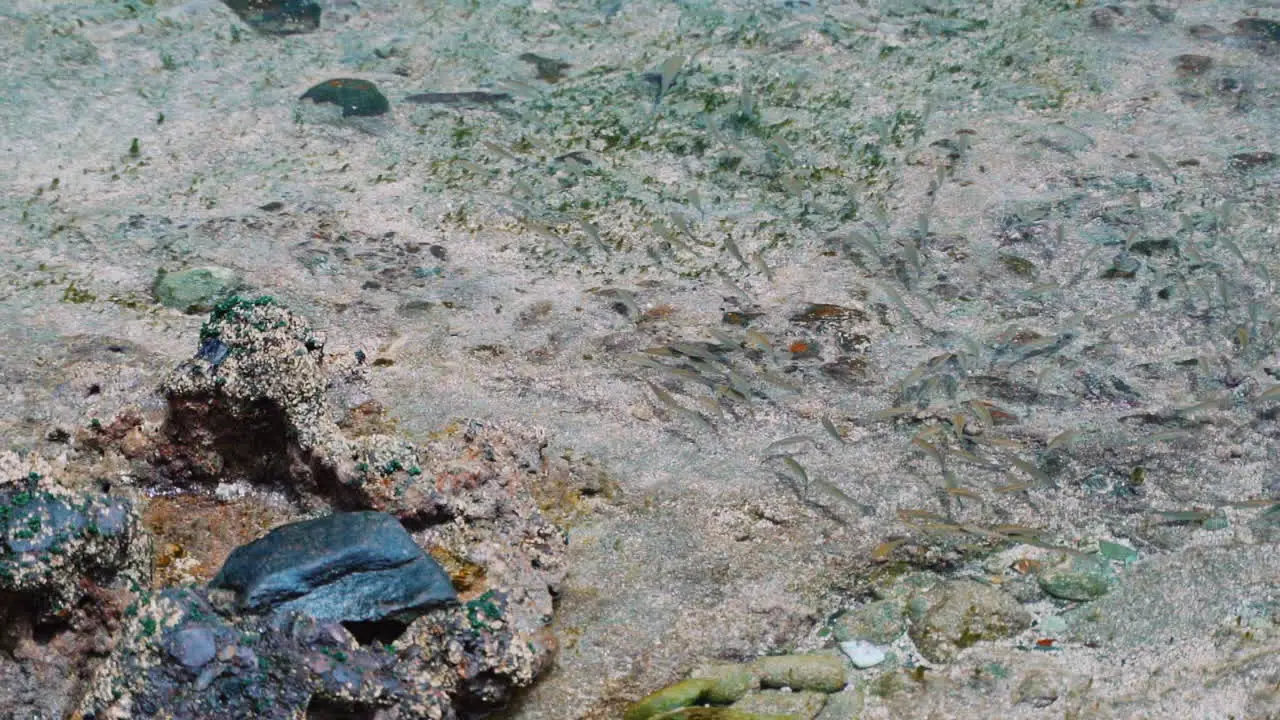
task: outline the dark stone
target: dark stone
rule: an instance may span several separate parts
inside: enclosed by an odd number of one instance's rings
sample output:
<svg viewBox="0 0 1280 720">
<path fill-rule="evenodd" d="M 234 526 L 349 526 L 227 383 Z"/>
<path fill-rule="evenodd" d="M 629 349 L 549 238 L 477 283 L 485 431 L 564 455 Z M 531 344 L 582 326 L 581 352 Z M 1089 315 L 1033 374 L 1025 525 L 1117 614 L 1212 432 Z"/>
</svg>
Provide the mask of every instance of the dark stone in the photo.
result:
<svg viewBox="0 0 1280 720">
<path fill-rule="evenodd" d="M 405 683 L 401 676 L 424 677 L 428 672 L 416 655 L 401 659 L 382 646 L 357 647 L 338 625 L 337 630 L 302 615 L 225 617 L 217 613 L 204 588 L 169 588 L 137 607 L 142 630 L 125 638 L 116 649 L 112 661 L 116 668 L 110 688 L 129 694 L 130 717 L 166 717 L 182 720 L 205 718 L 258 718 L 262 720 L 291 720 L 307 716 L 308 707 L 319 699 L 348 702 L 353 707 L 380 708 L 379 717 L 405 720 L 418 717 L 454 717 L 449 696 L 432 683 Z M 94 717 L 109 717 L 120 708 L 109 689 L 86 699 Z M 181 629 L 163 635 L 145 630 L 172 619 Z M 446 632 L 457 633 L 460 620 L 447 621 Z M 372 712 L 337 717 L 373 717 Z"/>
<path fill-rule="evenodd" d="M 168 644 L 168 653 L 184 667 L 190 670 L 198 670 L 213 659 L 217 650 L 216 642 L 214 634 L 208 627 L 190 627 L 176 632 L 171 635 Z"/>
<path fill-rule="evenodd" d="M 1188 34 L 1193 38 L 1210 41 L 1217 41 L 1222 39 L 1223 35 L 1217 28 L 1206 24 L 1198 24 L 1188 28 Z"/>
<path fill-rule="evenodd" d="M 103 497 L 90 500 L 80 507 L 74 507 L 68 501 L 43 492 L 14 492 L 0 493 L 0 507 L 7 509 L 0 517 L 0 527 L 5 528 L 4 543 L 11 553 L 43 553 L 79 537 L 111 537 L 125 532 L 129 514 L 128 502 L 120 498 Z"/>
<path fill-rule="evenodd" d="M 563 78 L 564 72 L 571 67 L 570 63 L 559 60 L 538 55 L 529 51 L 520 55 L 519 59 L 533 65 L 538 78 L 548 83 L 554 84 Z"/>
<path fill-rule="evenodd" d="M 390 109 L 389 102 L 373 83 L 366 80 L 347 78 L 337 78 L 325 81 L 314 86 L 305 92 L 300 99 L 309 99 L 317 103 L 329 103 L 339 105 L 342 109 L 342 116 L 375 116 L 387 113 Z"/>
<path fill-rule="evenodd" d="M 1134 242 L 1129 248 L 1131 252 L 1147 256 L 1173 251 L 1176 247 L 1175 241 L 1169 237 L 1154 239 L 1145 239 Z"/>
<path fill-rule="evenodd" d="M 1232 95 L 1241 93 L 1244 89 L 1243 83 L 1238 79 L 1231 77 L 1223 77 L 1218 80 L 1215 87 L 1218 91 L 1224 94 Z"/>
<path fill-rule="evenodd" d="M 210 364 L 211 367 L 215 369 L 224 361 L 229 354 L 229 349 L 227 345 L 217 338 L 206 338 L 201 344 L 196 357 Z"/>
<path fill-rule="evenodd" d="M 1272 165 L 1276 160 L 1277 156 L 1273 153 L 1265 151 L 1252 152 L 1235 154 L 1230 157 L 1230 163 L 1233 168 L 1239 170 L 1251 170 Z"/>
<path fill-rule="evenodd" d="M 244 22 L 260 32 L 267 34 L 294 34 L 315 31 L 320 25 L 321 9 L 320 4 L 306 0 L 224 0 L 225 4 L 237 14 Z"/>
<path fill-rule="evenodd" d="M 419 547 L 396 518 L 381 512 L 354 512 L 337 514 L 278 527 L 260 539 L 235 549 L 209 587 L 236 590 L 238 607 L 246 612 L 295 611 L 320 619 L 351 622 L 393 620 L 407 624 L 428 609 L 457 601 L 448 574 Z"/>
<path fill-rule="evenodd" d="M 1181 75 L 1198 75 L 1202 74 L 1211 68 L 1213 64 L 1212 58 L 1203 55 L 1193 54 L 1182 54 L 1173 58 L 1174 65 L 1177 72 Z"/>
<path fill-rule="evenodd" d="M 1092 11 L 1090 15 L 1090 22 L 1093 27 L 1100 30 L 1112 30 L 1115 26 L 1117 19 L 1123 15 L 1122 10 L 1113 6 L 1106 6 Z"/>
<path fill-rule="evenodd" d="M 1261 18 L 1244 18 L 1233 23 L 1234 33 L 1238 36 L 1266 43 L 1280 43 L 1280 22 Z"/>
</svg>

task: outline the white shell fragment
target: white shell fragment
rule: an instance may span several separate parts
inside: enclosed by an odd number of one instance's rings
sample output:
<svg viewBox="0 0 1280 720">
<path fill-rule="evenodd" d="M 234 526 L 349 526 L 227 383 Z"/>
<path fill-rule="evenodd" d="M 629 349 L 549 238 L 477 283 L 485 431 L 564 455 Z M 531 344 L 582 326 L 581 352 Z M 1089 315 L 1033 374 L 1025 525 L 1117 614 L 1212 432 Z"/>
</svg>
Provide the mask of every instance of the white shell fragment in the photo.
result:
<svg viewBox="0 0 1280 720">
<path fill-rule="evenodd" d="M 886 659 L 886 654 L 881 648 L 870 642 L 863 640 L 852 640 L 840 643 L 840 649 L 850 660 L 854 666 L 860 669 L 864 669 L 876 666 Z"/>
</svg>

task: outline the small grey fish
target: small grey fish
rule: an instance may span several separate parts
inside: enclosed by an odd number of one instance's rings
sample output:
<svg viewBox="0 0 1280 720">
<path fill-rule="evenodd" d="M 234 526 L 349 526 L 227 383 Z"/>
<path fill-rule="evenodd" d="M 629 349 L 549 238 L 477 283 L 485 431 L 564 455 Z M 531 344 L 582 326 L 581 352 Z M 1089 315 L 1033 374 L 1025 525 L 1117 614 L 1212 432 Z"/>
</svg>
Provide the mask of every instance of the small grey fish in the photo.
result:
<svg viewBox="0 0 1280 720">
<path fill-rule="evenodd" d="M 846 444 L 846 442 L 830 419 L 824 416 L 821 419 L 822 424 L 827 433 L 841 445 Z"/>
<path fill-rule="evenodd" d="M 748 264 L 741 252 L 740 249 L 730 236 L 725 236 L 725 246 L 731 256 L 744 266 Z"/>
<path fill-rule="evenodd" d="M 510 100 L 512 95 L 505 93 L 496 93 L 480 91 L 464 91 L 462 92 L 430 92 L 412 95 L 405 97 L 404 101 L 417 104 L 435 104 L 452 105 L 475 104 L 495 104 Z"/>
<path fill-rule="evenodd" d="M 703 359 L 708 361 L 717 362 L 720 358 L 711 350 L 711 346 L 705 343 L 687 342 L 676 342 L 667 346 L 672 350 L 686 356 Z"/>
<path fill-rule="evenodd" d="M 770 443 L 765 449 L 765 457 L 790 456 L 791 452 L 779 452 L 779 451 L 792 446 L 807 442 L 812 444 L 814 440 L 811 436 L 804 434 L 800 434 L 781 439 Z"/>
</svg>

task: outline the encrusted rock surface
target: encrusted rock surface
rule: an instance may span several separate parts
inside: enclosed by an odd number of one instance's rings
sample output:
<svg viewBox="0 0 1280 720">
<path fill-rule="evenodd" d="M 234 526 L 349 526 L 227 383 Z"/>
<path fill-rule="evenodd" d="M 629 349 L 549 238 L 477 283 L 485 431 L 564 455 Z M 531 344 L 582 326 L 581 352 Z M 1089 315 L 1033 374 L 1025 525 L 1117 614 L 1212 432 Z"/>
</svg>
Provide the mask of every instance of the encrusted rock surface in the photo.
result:
<svg viewBox="0 0 1280 720">
<path fill-rule="evenodd" d="M 1276 713 L 1277 483 L 1280 317 L 1275 246 L 1280 91 L 1273 1 L 779 0 L 404 3 L 393 0 L 24 0 L 0 3 L 0 60 L 6 69 L 0 154 L 0 437 L 41 475 L 79 498 L 125 497 L 156 540 L 151 591 L 204 585 L 233 550 L 281 525 L 343 511 L 387 511 L 450 573 L 468 617 L 495 628 L 521 684 L 543 664 L 524 657 L 552 620 L 561 644 L 556 668 L 518 698 L 510 720 L 616 720 L 628 705 L 707 662 L 749 664 L 761 656 L 835 649 L 837 629 L 880 637 L 886 658 L 829 695 L 819 719 L 1265 716 Z M 64 616 L 41 621 L 28 593 L 0 621 L 0 714 L 61 716 L 91 666 L 112 652 L 133 588 L 118 581 L 88 585 Z M 902 624 L 911 589 L 892 599 L 881 591 L 918 571 L 1000 589 L 1033 617 L 1022 633 L 976 640 L 943 663 L 924 656 Z M 201 319 L 155 301 L 158 270 L 224 267 L 306 317 L 323 349 L 239 321 L 296 321 L 262 307 L 228 306 L 220 334 L 196 340 Z M 1041 587 L 1063 557 L 1105 556 L 1088 585 Z M 149 396 L 159 377 L 197 350 L 206 384 Z M 196 626 L 162 655 L 183 669 L 207 655 L 209 637 Z M 468 664 L 469 693 L 500 696 L 514 684 Z M 832 620 L 877 598 L 894 603 L 836 625 Z M 435 643 L 421 617 L 397 642 Z M 344 714 L 320 696 L 314 715 Z"/>
<path fill-rule="evenodd" d="M 421 447 L 397 435 L 371 431 L 370 402 L 343 403 L 360 395 L 361 361 L 353 354 L 326 354 L 322 340 L 297 316 L 267 298 L 230 298 L 213 310 L 194 357 L 171 373 L 160 390 L 168 409 L 162 416 L 136 406 L 86 432 L 84 451 L 56 465 L 0 455 L 6 481 L 0 485 L 0 586 L 12 624 L 34 634 L 42 625 L 69 639 L 91 634 L 97 650 L 73 656 L 78 674 L 65 683 L 50 683 L 48 700 L 10 698 L 4 707 L 64 716 L 74 706 L 83 718 L 155 717 L 297 717 L 308 712 L 377 713 L 386 718 L 454 718 L 457 709 L 499 706 L 548 667 L 557 643 L 547 628 L 553 612 L 552 591 L 564 575 L 564 534 L 542 517 L 524 479 L 542 472 L 540 433 L 518 428 L 511 432 L 467 420 L 452 424 Z M 152 511 L 186 495 L 195 509 L 212 496 L 231 516 L 257 505 L 270 516 L 291 519 L 212 562 L 224 539 L 182 529 L 202 515 Z M 116 494 L 92 493 L 90 479 L 108 467 L 129 469 Z M 82 602 L 109 596 L 114 603 L 99 603 L 110 617 L 90 627 Z M 12 672 L 45 684 L 34 659 L 19 659 Z M 157 579 L 152 578 L 152 532 L 158 537 Z M 186 557 L 207 559 L 181 572 Z M 182 576 L 198 584 L 165 587 Z"/>
<path fill-rule="evenodd" d="M 1013 636 L 1030 626 L 1032 617 L 1017 601 L 999 589 L 970 580 L 958 580 L 941 583 L 912 597 L 908 603 L 911 619 L 909 634 L 923 655 L 933 662 L 949 662 L 962 650 L 981 641 Z"/>
<path fill-rule="evenodd" d="M 30 601 L 37 609 L 36 621 L 47 622 L 67 616 L 93 585 L 135 585 L 149 574 L 149 543 L 133 505 L 127 499 L 95 493 L 75 493 L 49 480 L 45 474 L 30 470 L 24 477 L 0 476 L 0 593 L 10 593 Z M 0 474 L 22 463 L 10 454 L 0 460 Z"/>
</svg>

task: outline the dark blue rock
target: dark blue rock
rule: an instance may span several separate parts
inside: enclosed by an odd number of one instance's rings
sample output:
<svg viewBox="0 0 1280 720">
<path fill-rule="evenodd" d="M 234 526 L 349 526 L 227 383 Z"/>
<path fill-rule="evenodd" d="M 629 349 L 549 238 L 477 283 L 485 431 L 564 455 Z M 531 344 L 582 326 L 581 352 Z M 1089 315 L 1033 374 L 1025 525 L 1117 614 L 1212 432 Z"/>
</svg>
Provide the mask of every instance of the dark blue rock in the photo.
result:
<svg viewBox="0 0 1280 720">
<path fill-rule="evenodd" d="M 209 587 L 235 590 L 239 610 L 260 615 L 274 611 L 295 611 L 323 620 L 350 622 L 392 620 L 408 623 L 428 609 L 457 601 L 448 574 L 418 546 L 396 518 L 381 512 L 341 513 L 282 526 L 255 541 L 235 549 Z"/>
<path fill-rule="evenodd" d="M 215 371 L 228 356 L 230 351 L 229 347 L 219 339 L 214 337 L 210 337 L 203 340 L 196 356 L 199 359 L 208 362 Z"/>
<path fill-rule="evenodd" d="M 173 633 L 168 642 L 168 653 L 184 667 L 190 670 L 198 670 L 214 658 L 217 648 L 214 634 L 208 627 L 191 627 Z"/>
<path fill-rule="evenodd" d="M 307 0 L 224 0 L 225 4 L 229 7 L 247 24 L 263 33 L 283 35 L 310 32 L 319 28 L 322 9 L 318 3 Z"/>
<path fill-rule="evenodd" d="M 342 107 L 342 117 L 357 116 L 375 116 L 387 113 L 390 108 L 389 102 L 373 82 L 354 78 L 334 78 L 318 84 L 307 90 L 300 99 L 309 99 L 316 103 L 330 103 Z"/>
</svg>

